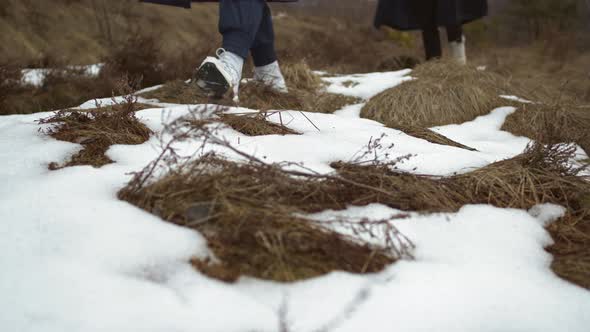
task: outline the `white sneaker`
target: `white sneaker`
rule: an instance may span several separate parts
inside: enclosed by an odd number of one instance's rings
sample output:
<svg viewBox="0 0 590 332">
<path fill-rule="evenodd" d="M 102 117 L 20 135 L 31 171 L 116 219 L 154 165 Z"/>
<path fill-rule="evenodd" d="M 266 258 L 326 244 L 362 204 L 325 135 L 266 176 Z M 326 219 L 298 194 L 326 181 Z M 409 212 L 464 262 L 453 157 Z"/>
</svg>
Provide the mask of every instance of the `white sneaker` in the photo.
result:
<svg viewBox="0 0 590 332">
<path fill-rule="evenodd" d="M 216 51 L 217 58 L 209 56 L 203 62 L 197 70 L 194 76 L 197 85 L 210 96 L 220 98 L 224 96 L 232 88 L 234 100 L 238 98 L 239 86 L 243 67 L 244 59 L 237 55 L 221 48 Z"/>
<path fill-rule="evenodd" d="M 464 65 L 467 63 L 465 45 L 466 38 L 463 35 L 461 41 L 454 41 L 449 43 L 450 56 L 456 61 L 461 64 Z"/>
<path fill-rule="evenodd" d="M 259 67 L 255 67 L 254 72 L 254 81 L 258 81 L 276 91 L 282 93 L 288 93 L 288 89 L 284 78 L 282 74 L 277 60 L 272 63 L 264 66 Z"/>
</svg>

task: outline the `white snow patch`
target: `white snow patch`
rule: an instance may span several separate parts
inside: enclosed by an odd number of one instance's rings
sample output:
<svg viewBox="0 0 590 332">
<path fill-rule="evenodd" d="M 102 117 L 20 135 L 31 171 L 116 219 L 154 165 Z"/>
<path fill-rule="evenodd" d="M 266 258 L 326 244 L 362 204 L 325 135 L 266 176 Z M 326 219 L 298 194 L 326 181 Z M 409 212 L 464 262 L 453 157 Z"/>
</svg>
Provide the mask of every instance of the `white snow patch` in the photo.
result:
<svg viewBox="0 0 590 332">
<path fill-rule="evenodd" d="M 534 102 L 528 100 L 512 95 L 500 95 L 501 98 L 508 100 L 515 101 L 528 104 L 533 104 Z"/>
<path fill-rule="evenodd" d="M 551 223 L 564 216 L 566 212 L 565 208 L 561 206 L 553 204 L 540 204 L 532 207 L 528 211 L 530 215 L 536 218 L 545 226 Z"/>
<path fill-rule="evenodd" d="M 44 68 L 34 68 L 30 69 L 26 69 L 22 70 L 22 74 L 21 83 L 23 84 L 35 86 L 37 87 L 42 86 L 47 75 L 52 69 Z M 99 64 L 95 64 L 83 66 L 70 66 L 69 68 L 73 70 L 79 70 L 83 71 L 85 75 L 92 77 L 96 77 L 100 72 L 104 64 L 100 63 Z"/>
<path fill-rule="evenodd" d="M 321 77 L 324 81 L 331 84 L 327 88 L 327 92 L 345 95 L 365 99 L 369 99 L 383 91 L 396 86 L 407 80 L 413 79 L 407 75 L 412 71 L 408 69 L 391 72 L 384 72 L 363 74 L 345 75 L 333 77 Z"/>
</svg>

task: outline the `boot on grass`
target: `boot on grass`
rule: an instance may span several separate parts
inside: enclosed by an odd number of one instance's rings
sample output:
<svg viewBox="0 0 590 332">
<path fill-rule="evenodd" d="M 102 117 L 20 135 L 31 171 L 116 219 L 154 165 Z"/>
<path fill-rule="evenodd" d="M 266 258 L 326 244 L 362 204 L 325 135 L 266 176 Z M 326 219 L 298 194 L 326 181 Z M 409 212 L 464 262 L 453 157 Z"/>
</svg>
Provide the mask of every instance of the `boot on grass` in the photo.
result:
<svg viewBox="0 0 590 332">
<path fill-rule="evenodd" d="M 216 52 L 217 57 L 207 57 L 196 71 L 194 78 L 198 87 L 202 89 L 208 96 L 216 98 L 221 98 L 230 90 L 232 91 L 234 100 L 238 99 L 239 88 L 242 72 L 244 60 L 243 58 L 233 53 L 225 51 L 224 49 L 218 49 Z"/>
<path fill-rule="evenodd" d="M 267 86 L 271 89 L 277 92 L 282 93 L 288 93 L 288 89 L 286 83 L 279 66 L 278 61 L 275 61 L 265 66 L 255 67 L 254 72 L 254 81 L 259 82 Z"/>
</svg>

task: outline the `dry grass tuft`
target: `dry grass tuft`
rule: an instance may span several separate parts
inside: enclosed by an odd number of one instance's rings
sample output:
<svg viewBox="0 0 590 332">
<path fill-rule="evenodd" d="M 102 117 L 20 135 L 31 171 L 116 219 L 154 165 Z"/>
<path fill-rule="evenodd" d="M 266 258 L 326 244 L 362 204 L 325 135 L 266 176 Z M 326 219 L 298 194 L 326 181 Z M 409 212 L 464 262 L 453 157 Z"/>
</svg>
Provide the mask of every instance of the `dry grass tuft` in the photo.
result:
<svg viewBox="0 0 590 332">
<path fill-rule="evenodd" d="M 274 123 L 267 120 L 267 114 L 262 112 L 252 113 L 232 114 L 224 113 L 222 107 L 220 111 L 216 111 L 209 119 L 181 119 L 180 122 L 191 127 L 194 130 L 205 130 L 206 126 L 222 123 L 243 134 L 249 136 L 276 135 L 298 135 L 301 134 L 281 124 Z"/>
<path fill-rule="evenodd" d="M 330 114 L 341 109 L 346 106 L 361 103 L 362 99 L 350 96 L 343 95 L 323 92 L 309 97 L 303 100 L 303 110 L 308 112 L 323 113 Z"/>
<path fill-rule="evenodd" d="M 141 97 L 149 99 L 156 99 L 162 102 L 184 104 L 197 104 L 210 103 L 212 100 L 203 96 L 196 86 L 192 85 L 181 80 L 174 80 L 165 83 L 160 88 L 141 94 Z"/>
<path fill-rule="evenodd" d="M 346 195 L 356 196 L 342 181 L 308 177 L 303 179 L 290 176 L 278 166 L 249 163 L 242 164 L 231 162 L 212 156 L 208 156 L 187 164 L 146 186 L 141 181 L 143 173 L 119 193 L 120 198 L 126 200 L 171 222 L 198 230 L 207 238 L 209 246 L 221 263 L 215 263 L 193 260 L 193 264 L 202 272 L 225 281 L 234 281 L 240 274 L 278 281 L 292 281 L 314 277 L 336 270 L 342 270 L 357 273 L 378 272 L 397 258 L 387 249 L 370 246 L 321 226 L 297 214 L 321 211 L 326 208 L 344 208 L 345 200 L 341 198 Z M 359 224 L 359 228 L 372 226 L 368 222 Z M 386 226 L 385 222 L 374 227 Z"/>
<path fill-rule="evenodd" d="M 272 135 L 298 135 L 299 133 L 283 125 L 277 124 L 267 121 L 264 113 L 254 113 L 253 115 L 247 114 L 236 115 L 234 114 L 221 114 L 220 117 L 221 122 L 229 126 L 239 132 L 249 136 Z"/>
<path fill-rule="evenodd" d="M 490 204 L 498 207 L 527 209 L 539 203 L 553 203 L 563 205 L 577 211 L 582 208 L 580 203 L 584 193 L 590 193 L 590 185 L 585 178 L 578 176 L 579 169 L 570 168 L 566 163 L 575 154 L 575 148 L 567 145 L 557 145 L 546 147 L 539 144 L 533 144 L 524 153 L 514 158 L 497 162 L 471 172 L 443 178 L 439 178 L 401 173 L 381 167 L 352 165 L 336 163 L 332 166 L 337 168 L 340 175 L 374 187 L 382 188 L 388 195 L 376 195 L 366 201 L 380 203 L 404 210 L 432 212 L 449 212 L 456 211 L 466 204 Z"/>
<path fill-rule="evenodd" d="M 361 113 L 363 117 L 375 120 L 393 128 L 404 126 L 428 127 L 458 123 L 472 120 L 478 116 L 486 114 L 495 108 L 508 103 L 500 99 L 499 94 L 517 94 L 522 97 L 527 97 L 524 91 L 514 89 L 504 77 L 490 72 L 480 71 L 471 66 L 463 66 L 450 61 L 433 61 L 418 66 L 411 75 L 418 79 L 406 82 L 394 88 L 385 91 L 371 99 L 363 108 Z"/>
<path fill-rule="evenodd" d="M 293 88 L 298 90 L 302 90 L 310 92 L 315 92 L 321 89 L 324 83 L 319 76 L 312 71 L 308 64 L 304 61 L 293 63 L 287 63 L 281 66 L 281 70 L 287 83 L 288 87 Z"/>
<path fill-rule="evenodd" d="M 569 213 L 557 222 L 549 225 L 548 230 L 552 236 L 555 243 L 547 249 L 554 257 L 551 267 L 554 272 L 559 276 L 573 283 L 590 290 L 590 204 L 589 195 L 586 193 L 584 212 L 575 214 Z"/>
<path fill-rule="evenodd" d="M 139 110 L 148 106 L 130 102 L 86 111 L 66 110 L 56 112 L 53 116 L 40 121 L 40 123 L 56 123 L 56 126 L 46 130 L 46 134 L 58 140 L 81 144 L 84 148 L 74 155 L 65 164 L 51 163 L 48 168 L 54 170 L 65 167 L 83 165 L 90 165 L 94 167 L 99 167 L 113 162 L 104 154 L 110 146 L 116 144 L 141 144 L 149 139 L 151 131 L 135 117 L 135 111 Z"/>
<path fill-rule="evenodd" d="M 423 139 L 432 143 L 456 147 L 464 149 L 471 151 L 478 151 L 475 149 L 467 146 L 452 140 L 430 129 L 413 126 L 399 126 L 395 128 L 409 135 L 418 138 Z"/>
<path fill-rule="evenodd" d="M 590 153 L 590 108 L 581 107 L 569 104 L 548 104 L 540 103 L 530 104 L 523 103 L 515 105 L 518 109 L 516 112 L 508 116 L 501 130 L 509 131 L 515 135 L 534 138 L 545 144 L 570 143 L 576 143 L 582 147 L 587 153 Z"/>
<path fill-rule="evenodd" d="M 255 82 L 250 82 L 240 87 L 240 100 L 239 105 L 243 107 L 264 111 L 271 110 L 301 110 L 303 107 L 304 95 L 312 95 L 314 94 L 303 90 L 290 89 L 288 93 L 281 93 L 269 88 L 268 86 Z"/>
</svg>

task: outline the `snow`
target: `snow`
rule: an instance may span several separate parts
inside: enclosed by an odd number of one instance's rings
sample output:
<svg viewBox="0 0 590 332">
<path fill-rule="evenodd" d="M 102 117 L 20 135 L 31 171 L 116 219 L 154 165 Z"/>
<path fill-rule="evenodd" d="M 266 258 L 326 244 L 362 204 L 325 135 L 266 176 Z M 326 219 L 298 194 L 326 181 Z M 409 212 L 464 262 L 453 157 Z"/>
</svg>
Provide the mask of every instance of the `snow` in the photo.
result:
<svg viewBox="0 0 590 332">
<path fill-rule="evenodd" d="M 321 77 L 326 82 L 331 84 L 327 87 L 327 92 L 346 95 L 364 99 L 368 99 L 387 89 L 394 87 L 404 81 L 413 79 L 407 75 L 412 71 L 410 69 L 390 72 L 382 72 L 362 74 L 347 75 L 332 77 Z"/>
<path fill-rule="evenodd" d="M 52 70 L 47 68 L 33 68 L 22 70 L 22 76 L 21 80 L 22 84 L 30 85 L 38 87 L 43 85 L 46 75 Z M 79 70 L 83 71 L 87 75 L 93 77 L 98 76 L 104 64 L 100 63 L 99 64 L 95 64 L 83 66 L 70 66 L 69 69 L 75 70 Z"/>
<path fill-rule="evenodd" d="M 115 193 L 129 181 L 131 172 L 139 170 L 158 155 L 160 143 L 156 135 L 144 144 L 133 146 L 113 145 L 106 154 L 116 162 L 97 169 L 87 166 L 70 167 L 56 171 L 47 170 L 47 163 L 63 160 L 80 149 L 80 145 L 54 140 L 41 134 L 36 120 L 50 114 L 0 116 L 0 236 L 0 295 L 0 328 L 4 331 L 277 331 L 282 316 L 294 331 L 587 331 L 590 324 L 590 292 L 556 277 L 549 268 L 551 257 L 543 248 L 552 242 L 544 227 L 565 212 L 560 206 L 542 205 L 526 211 L 479 205 L 466 206 L 456 213 L 425 215 L 411 212 L 409 218 L 390 221 L 415 243 L 414 260 L 402 260 L 378 274 L 360 276 L 339 272 L 287 285 L 244 277 L 233 286 L 205 277 L 188 265 L 189 258 L 211 255 L 201 234 L 166 222 L 117 198 Z M 356 104 L 332 114 L 301 113 L 295 110 L 280 112 L 284 123 L 303 135 L 247 137 L 227 127 L 218 132 L 238 148 L 270 162 L 301 162 L 316 172 L 331 172 L 330 162 L 350 159 L 371 140 L 382 136 L 383 146 L 393 145 L 393 149 L 378 151 L 379 158 L 394 158 L 408 154 L 416 155 L 399 166 L 404 171 L 435 175 L 448 175 L 477 168 L 521 153 L 530 140 L 499 131 L 504 120 L 514 109 L 510 107 L 499 108 L 468 123 L 432 128 L 450 138 L 479 150 L 473 151 L 433 144 L 358 116 L 363 104 Z M 409 78 L 406 71 L 323 78 L 331 84 L 327 89 L 366 99 Z M 212 108 L 205 105 L 175 105 L 149 100 L 156 107 L 138 112 L 139 119 L 159 135 L 165 124 L 191 112 L 210 117 Z M 376 204 L 339 211 L 327 211 L 311 216 L 320 222 L 337 217 L 386 219 L 400 211 Z M 191 155 L 199 147 L 199 141 L 184 141 L 175 146 L 181 154 Z M 82 109 L 94 107 L 94 100 L 81 105 Z M 248 112 L 253 110 L 234 108 L 229 112 Z M 279 123 L 278 112 L 269 119 Z M 98 101 L 108 104 L 112 99 Z"/>
<path fill-rule="evenodd" d="M 514 101 L 527 104 L 533 104 L 533 102 L 516 96 L 510 95 L 500 95 L 500 97 L 507 100 Z"/>
</svg>

